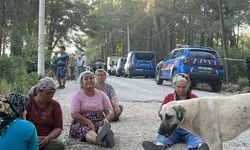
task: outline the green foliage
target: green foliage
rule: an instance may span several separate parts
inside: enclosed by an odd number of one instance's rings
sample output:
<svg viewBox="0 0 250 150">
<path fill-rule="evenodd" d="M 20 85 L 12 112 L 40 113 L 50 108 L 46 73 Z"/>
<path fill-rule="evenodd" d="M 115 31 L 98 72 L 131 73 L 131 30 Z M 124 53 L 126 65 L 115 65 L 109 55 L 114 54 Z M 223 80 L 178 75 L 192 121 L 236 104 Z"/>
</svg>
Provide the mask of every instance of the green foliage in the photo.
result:
<svg viewBox="0 0 250 150">
<path fill-rule="evenodd" d="M 27 94 L 28 91 L 31 86 L 34 85 L 38 78 L 36 73 L 34 72 L 33 72 L 29 74 L 26 72 L 27 68 L 25 65 L 25 59 L 24 59 L 21 57 L 14 57 L 0 56 L 0 71 L 1 69 L 0 76 L 0 82 L 1 86 L 0 93 L 5 92 L 9 92 L 10 90 L 13 91 L 22 93 Z"/>
<path fill-rule="evenodd" d="M 12 87 L 10 84 L 8 84 L 6 80 L 2 79 L 0 81 L 0 96 L 2 94 L 9 93 L 11 91 Z"/>
<path fill-rule="evenodd" d="M 24 62 L 24 59 L 20 57 L 14 57 L 0 56 L 0 71 L 1 69 L 0 75 L 0 79 L 5 79 L 8 83 L 12 83 L 18 80 L 22 75 L 26 74 L 26 68 L 23 62 Z"/>
<path fill-rule="evenodd" d="M 243 77 L 243 78 L 247 77 L 247 68 L 246 61 L 245 61 L 247 56 L 250 56 L 250 52 L 248 50 L 244 50 L 237 48 L 228 48 L 228 58 L 232 58 L 234 60 L 228 60 L 228 64 L 229 82 L 235 83 L 237 82 L 239 78 Z M 217 50 L 219 52 L 221 57 L 224 58 L 224 53 L 223 55 L 222 49 L 218 48 L 219 49 L 214 49 Z M 225 63 L 225 60 L 224 61 Z"/>
<path fill-rule="evenodd" d="M 249 83 L 247 78 L 245 77 L 240 77 L 239 79 L 238 77 L 237 84 L 241 87 L 247 87 Z"/>
<path fill-rule="evenodd" d="M 33 73 L 26 74 L 22 76 L 20 76 L 19 80 L 13 83 L 12 91 L 19 92 L 19 93 L 28 94 L 28 92 L 33 85 L 35 85 L 39 78 L 36 72 L 31 72 Z"/>
</svg>

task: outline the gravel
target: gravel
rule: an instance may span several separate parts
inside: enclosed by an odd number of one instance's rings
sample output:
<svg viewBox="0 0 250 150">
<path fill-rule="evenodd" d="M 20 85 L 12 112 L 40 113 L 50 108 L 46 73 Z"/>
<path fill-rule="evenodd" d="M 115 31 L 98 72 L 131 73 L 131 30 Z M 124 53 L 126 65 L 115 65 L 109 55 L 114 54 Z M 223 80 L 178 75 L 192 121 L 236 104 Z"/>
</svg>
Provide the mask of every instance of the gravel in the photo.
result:
<svg viewBox="0 0 250 150">
<path fill-rule="evenodd" d="M 115 143 L 114 150 L 141 150 L 143 149 L 141 145 L 142 141 L 147 140 L 154 140 L 159 126 L 160 120 L 157 114 L 158 109 L 161 103 L 156 101 L 144 102 L 131 102 L 120 102 L 124 107 L 124 111 L 119 121 L 117 122 L 112 122 L 111 125 L 115 135 Z M 74 140 L 68 138 L 68 136 L 70 125 L 72 119 L 69 113 L 68 107 L 68 103 L 71 95 L 77 90 L 79 86 L 76 81 L 67 81 L 66 89 L 58 90 L 55 95 L 55 99 L 58 100 L 61 105 L 63 110 L 64 128 L 62 133 L 59 138 L 65 143 L 67 150 L 79 150 L 86 149 L 90 150 L 103 149 L 110 149 L 106 148 Z M 247 130 L 239 136 L 233 140 L 224 143 L 224 150 L 250 150 L 250 130 Z M 170 150 L 186 150 L 187 148 L 185 144 L 177 144 L 168 149 Z"/>
</svg>

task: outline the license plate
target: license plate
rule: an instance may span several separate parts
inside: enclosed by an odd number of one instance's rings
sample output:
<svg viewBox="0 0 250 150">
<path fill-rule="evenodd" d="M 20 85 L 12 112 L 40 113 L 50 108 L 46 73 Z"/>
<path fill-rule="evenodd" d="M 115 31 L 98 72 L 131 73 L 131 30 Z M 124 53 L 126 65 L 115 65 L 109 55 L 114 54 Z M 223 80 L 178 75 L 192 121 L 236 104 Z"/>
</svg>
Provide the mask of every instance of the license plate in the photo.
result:
<svg viewBox="0 0 250 150">
<path fill-rule="evenodd" d="M 198 68 L 199 70 L 212 71 L 212 67 L 208 67 L 198 66 Z"/>
</svg>

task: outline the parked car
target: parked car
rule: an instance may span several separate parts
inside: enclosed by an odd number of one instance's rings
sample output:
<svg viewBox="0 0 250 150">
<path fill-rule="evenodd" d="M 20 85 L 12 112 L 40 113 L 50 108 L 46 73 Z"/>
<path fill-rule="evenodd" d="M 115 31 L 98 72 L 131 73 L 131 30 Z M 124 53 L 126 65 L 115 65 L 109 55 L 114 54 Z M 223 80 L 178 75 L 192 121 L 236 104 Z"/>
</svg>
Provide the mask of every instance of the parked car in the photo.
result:
<svg viewBox="0 0 250 150">
<path fill-rule="evenodd" d="M 122 76 L 120 75 L 124 75 L 124 68 L 126 61 L 126 57 L 120 57 L 117 62 L 116 71 L 115 73 L 117 77 Z"/>
<path fill-rule="evenodd" d="M 120 57 L 116 56 L 111 56 L 107 57 L 107 72 L 111 75 L 115 75 L 117 62 Z"/>
<path fill-rule="evenodd" d="M 143 76 L 147 77 L 150 76 L 154 78 L 155 74 L 156 61 L 155 52 L 151 51 L 132 51 L 128 53 L 126 62 L 124 68 L 125 71 L 124 76 L 127 77 L 127 75 L 130 79 L 133 76 Z"/>
<path fill-rule="evenodd" d="M 174 75 L 177 73 L 185 73 L 189 75 L 191 80 L 191 84 L 193 88 L 194 87 L 199 83 L 208 83 L 211 87 L 213 92 L 218 92 L 221 90 L 223 81 L 224 75 L 223 63 L 218 53 L 210 48 L 201 47 L 193 46 L 183 46 L 177 48 L 173 50 L 161 61 L 157 64 L 156 71 L 156 83 L 158 84 L 162 84 L 164 79 L 165 80 L 172 80 Z"/>
</svg>

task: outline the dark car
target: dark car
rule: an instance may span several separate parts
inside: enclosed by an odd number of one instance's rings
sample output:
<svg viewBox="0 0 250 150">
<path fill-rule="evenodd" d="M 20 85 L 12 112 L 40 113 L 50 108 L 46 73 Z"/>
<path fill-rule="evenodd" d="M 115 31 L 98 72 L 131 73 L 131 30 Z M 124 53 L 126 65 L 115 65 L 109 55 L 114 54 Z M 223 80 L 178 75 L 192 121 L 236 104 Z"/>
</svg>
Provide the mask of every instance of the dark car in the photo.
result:
<svg viewBox="0 0 250 150">
<path fill-rule="evenodd" d="M 218 92 L 221 90 L 223 81 L 224 75 L 223 63 L 218 53 L 210 48 L 201 47 L 193 46 L 185 46 L 183 47 L 179 47 L 173 50 L 161 61 L 157 64 L 156 71 L 156 83 L 158 84 L 162 84 L 164 79 L 165 80 L 172 80 L 173 76 L 177 73 L 185 73 L 189 75 L 191 80 L 191 84 L 193 88 L 194 87 L 199 83 L 207 83 L 211 85 L 212 91 Z"/>
<path fill-rule="evenodd" d="M 115 73 L 117 77 L 122 76 L 120 75 L 124 75 L 124 68 L 126 61 L 126 57 L 120 57 L 117 62 L 116 71 Z"/>
</svg>

